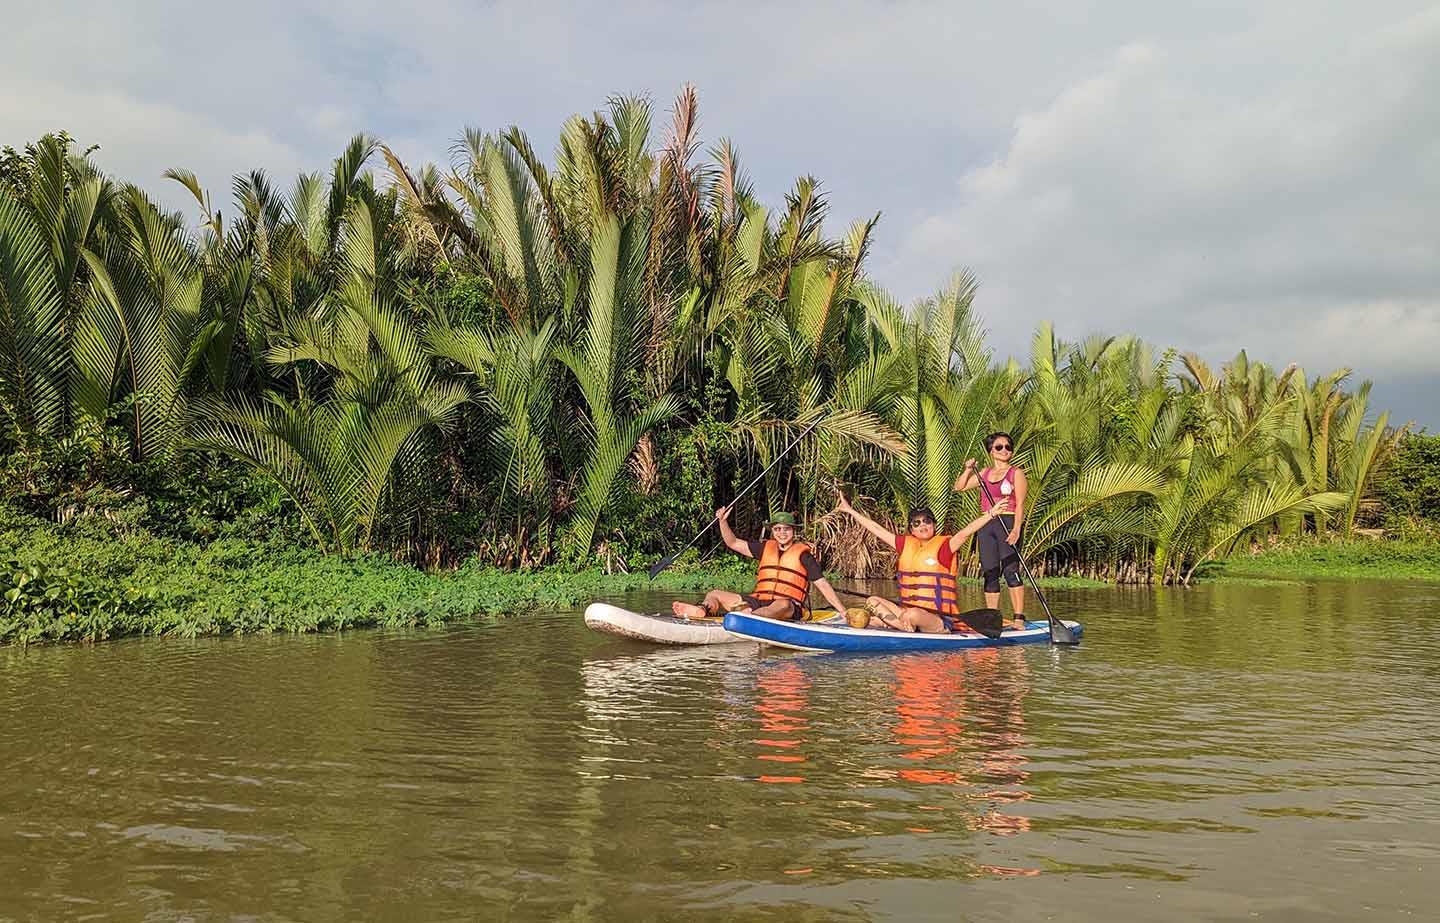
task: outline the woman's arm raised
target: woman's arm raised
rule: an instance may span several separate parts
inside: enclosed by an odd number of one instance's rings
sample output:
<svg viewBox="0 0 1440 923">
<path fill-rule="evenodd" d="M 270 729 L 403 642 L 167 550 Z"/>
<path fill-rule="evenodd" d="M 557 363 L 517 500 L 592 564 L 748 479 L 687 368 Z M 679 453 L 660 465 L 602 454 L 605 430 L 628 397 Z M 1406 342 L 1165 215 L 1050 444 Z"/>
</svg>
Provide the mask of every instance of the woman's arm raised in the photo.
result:
<svg viewBox="0 0 1440 923">
<path fill-rule="evenodd" d="M 853 518 L 864 528 L 890 547 L 894 547 L 897 537 L 895 533 L 888 530 L 873 520 L 853 508 L 843 493 L 837 491 L 838 500 L 837 509 Z"/>
<path fill-rule="evenodd" d="M 996 502 L 990 510 L 980 515 L 951 537 L 949 544 L 952 553 L 958 552 L 959 548 L 973 535 L 992 519 L 1009 512 L 1010 498 L 1006 497 Z"/>
<path fill-rule="evenodd" d="M 972 458 L 967 460 L 961 473 L 956 479 L 953 490 L 959 492 L 975 489 L 978 485 L 978 477 L 975 472 L 976 460 Z"/>
</svg>

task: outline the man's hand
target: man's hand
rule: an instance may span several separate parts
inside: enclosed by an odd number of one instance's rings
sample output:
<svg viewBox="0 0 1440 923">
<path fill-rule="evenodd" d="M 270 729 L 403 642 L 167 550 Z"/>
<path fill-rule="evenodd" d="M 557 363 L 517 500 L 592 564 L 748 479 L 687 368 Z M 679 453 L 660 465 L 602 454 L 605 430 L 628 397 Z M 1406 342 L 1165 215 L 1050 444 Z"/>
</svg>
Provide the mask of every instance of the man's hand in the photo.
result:
<svg viewBox="0 0 1440 923">
<path fill-rule="evenodd" d="M 728 506 L 715 510 L 715 519 L 719 522 L 726 522 L 731 511 Z"/>
<path fill-rule="evenodd" d="M 849 514 L 855 511 L 842 491 L 837 491 L 837 509 L 842 512 Z"/>
</svg>

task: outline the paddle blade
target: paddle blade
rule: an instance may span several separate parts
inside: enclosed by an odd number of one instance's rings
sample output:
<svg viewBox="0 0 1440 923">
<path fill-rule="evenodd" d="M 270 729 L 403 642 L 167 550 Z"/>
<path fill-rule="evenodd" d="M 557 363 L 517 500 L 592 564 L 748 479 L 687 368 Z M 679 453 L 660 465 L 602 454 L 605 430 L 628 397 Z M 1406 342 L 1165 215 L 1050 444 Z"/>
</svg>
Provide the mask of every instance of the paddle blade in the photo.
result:
<svg viewBox="0 0 1440 923">
<path fill-rule="evenodd" d="M 1071 628 L 1052 616 L 1049 621 L 1051 643 L 1059 645 L 1078 645 L 1080 642 Z"/>
<path fill-rule="evenodd" d="M 654 580 L 656 576 L 673 565 L 678 556 L 678 553 L 663 558 L 650 567 L 649 572 L 649 579 Z"/>
<path fill-rule="evenodd" d="M 987 638 L 996 639 L 1001 638 L 1004 628 L 1004 614 L 995 608 L 981 608 L 960 613 L 952 618 Z"/>
</svg>

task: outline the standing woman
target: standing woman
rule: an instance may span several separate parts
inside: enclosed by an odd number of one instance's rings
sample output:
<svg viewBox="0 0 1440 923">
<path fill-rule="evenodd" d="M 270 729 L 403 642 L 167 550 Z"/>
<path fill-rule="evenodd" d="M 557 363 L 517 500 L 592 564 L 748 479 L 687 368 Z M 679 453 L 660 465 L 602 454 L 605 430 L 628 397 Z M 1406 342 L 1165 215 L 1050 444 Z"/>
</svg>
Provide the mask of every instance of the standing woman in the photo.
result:
<svg viewBox="0 0 1440 923">
<path fill-rule="evenodd" d="M 977 473 L 974 459 L 968 460 L 955 485 L 957 491 L 978 489 L 982 477 L 989 492 L 980 491 L 981 511 L 989 511 L 993 501 L 1009 499 L 1013 514 L 1000 516 L 987 522 L 977 535 L 986 606 L 998 609 L 1000 594 L 1000 580 L 1002 575 L 1007 586 L 1017 627 L 1024 627 L 1025 588 L 1018 572 L 1019 557 L 1016 549 L 1021 535 L 1028 484 L 1023 471 L 1010 463 L 1014 452 L 1014 441 L 1007 432 L 996 432 L 985 437 L 984 443 L 990 458 L 990 466 Z"/>
</svg>

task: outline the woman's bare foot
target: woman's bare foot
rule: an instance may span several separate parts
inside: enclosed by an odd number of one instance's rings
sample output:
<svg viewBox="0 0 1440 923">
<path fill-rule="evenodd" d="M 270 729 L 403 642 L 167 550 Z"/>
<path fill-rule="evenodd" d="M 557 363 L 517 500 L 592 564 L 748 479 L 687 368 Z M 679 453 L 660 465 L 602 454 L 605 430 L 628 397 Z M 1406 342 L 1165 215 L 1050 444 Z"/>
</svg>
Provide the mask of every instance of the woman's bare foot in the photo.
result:
<svg viewBox="0 0 1440 923">
<path fill-rule="evenodd" d="M 1009 627 L 1013 630 L 1025 630 L 1027 626 L 1027 620 L 1023 617 L 1017 617 L 1011 620 Z"/>
<path fill-rule="evenodd" d="M 676 601 L 672 603 L 672 612 L 678 617 L 689 620 L 705 618 L 708 614 L 703 606 Z"/>
</svg>

